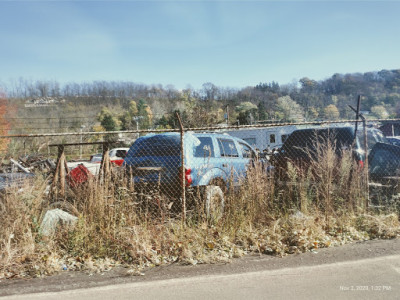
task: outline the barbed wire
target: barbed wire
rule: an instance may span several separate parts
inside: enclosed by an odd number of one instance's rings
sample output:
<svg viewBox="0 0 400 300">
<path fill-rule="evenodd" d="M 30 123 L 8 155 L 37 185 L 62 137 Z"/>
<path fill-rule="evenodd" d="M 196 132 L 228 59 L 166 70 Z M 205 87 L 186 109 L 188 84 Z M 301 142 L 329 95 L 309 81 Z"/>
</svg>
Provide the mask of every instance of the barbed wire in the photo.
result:
<svg viewBox="0 0 400 300">
<path fill-rule="evenodd" d="M 21 134 L 1 135 L 0 139 L 13 138 L 43 137 L 62 136 L 73 136 L 96 135 L 105 135 L 128 134 L 132 134 L 137 133 L 141 134 L 148 133 L 179 132 L 179 129 L 148 129 L 144 130 L 131 130 L 117 131 L 85 132 L 47 133 L 27 133 Z M 362 123 L 362 120 L 337 120 L 333 121 L 322 121 L 302 122 L 292 123 L 294 122 L 280 123 L 263 124 L 241 125 L 235 125 L 220 127 L 222 126 L 195 127 L 185 128 L 185 132 L 192 131 L 221 131 L 229 129 L 256 128 L 264 128 L 275 127 L 290 126 L 313 125 L 325 125 L 343 123 L 356 123 L 354 122 Z M 375 122 L 387 122 L 391 121 L 396 122 L 400 121 L 400 119 L 372 119 L 367 121 L 368 123 Z"/>
</svg>

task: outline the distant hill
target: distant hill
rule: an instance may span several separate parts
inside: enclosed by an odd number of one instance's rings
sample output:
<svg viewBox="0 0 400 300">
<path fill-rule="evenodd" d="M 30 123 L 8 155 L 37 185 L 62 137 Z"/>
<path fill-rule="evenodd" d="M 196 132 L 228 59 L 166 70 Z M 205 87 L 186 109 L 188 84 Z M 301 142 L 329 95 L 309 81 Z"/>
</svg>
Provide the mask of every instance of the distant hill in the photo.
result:
<svg viewBox="0 0 400 300">
<path fill-rule="evenodd" d="M 263 83 L 238 89 L 218 87 L 211 83 L 205 83 L 200 90 L 189 89 L 178 90 L 171 86 L 137 84 L 132 82 L 96 81 L 92 82 L 60 84 L 55 81 L 35 81 L 23 79 L 1 86 L 7 93 L 8 103 L 16 108 L 13 114 L 8 116 L 13 133 L 30 132 L 54 132 L 79 131 L 84 125 L 85 130 L 91 130 L 100 125 L 99 116 L 103 108 L 116 120 L 115 129 L 135 129 L 136 124 L 133 117 L 143 115 L 147 121 L 140 124 L 140 128 L 177 127 L 174 112 L 179 111 L 187 127 L 207 125 L 224 122 L 246 124 L 259 121 L 297 121 L 323 119 L 354 118 L 354 113 L 348 108 L 348 104 L 355 105 L 358 94 L 362 95 L 362 110 L 369 112 L 368 116 L 372 118 L 398 117 L 400 113 L 400 69 L 373 72 L 346 74 L 335 74 L 325 80 L 317 81 L 304 76 L 298 83 L 280 85 L 275 82 Z M 132 111 L 132 102 L 142 107 L 142 111 Z"/>
</svg>

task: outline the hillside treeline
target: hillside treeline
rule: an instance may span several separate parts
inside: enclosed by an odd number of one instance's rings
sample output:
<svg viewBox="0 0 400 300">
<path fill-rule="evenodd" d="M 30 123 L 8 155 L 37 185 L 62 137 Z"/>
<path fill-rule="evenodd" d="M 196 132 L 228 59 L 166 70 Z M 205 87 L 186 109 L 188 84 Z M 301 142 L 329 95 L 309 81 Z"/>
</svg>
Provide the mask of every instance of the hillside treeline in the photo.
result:
<svg viewBox="0 0 400 300">
<path fill-rule="evenodd" d="M 374 72 L 347 74 L 335 74 L 327 79 L 318 81 L 305 77 L 296 82 L 280 85 L 276 82 L 268 82 L 238 89 L 234 88 L 219 87 L 211 83 L 204 83 L 200 89 L 194 89 L 189 86 L 181 91 L 170 85 L 147 85 L 124 81 L 99 81 L 61 84 L 56 81 L 37 81 L 20 78 L 0 85 L 7 95 L 8 102 L 17 107 L 13 129 L 23 130 L 32 127 L 32 122 L 24 124 L 24 118 L 38 119 L 54 129 L 94 128 L 99 130 L 134 129 L 138 126 L 143 129 L 148 128 L 172 128 L 177 126 L 175 112 L 179 111 L 187 128 L 226 122 L 230 124 L 250 124 L 258 122 L 276 122 L 347 119 L 355 117 L 348 105 L 354 105 L 358 95 L 362 95 L 362 111 L 368 111 L 370 117 L 379 118 L 398 117 L 400 113 L 400 69 Z M 27 101 L 35 101 L 35 99 L 60 99 L 65 100 L 54 105 L 42 107 L 26 107 Z"/>
</svg>

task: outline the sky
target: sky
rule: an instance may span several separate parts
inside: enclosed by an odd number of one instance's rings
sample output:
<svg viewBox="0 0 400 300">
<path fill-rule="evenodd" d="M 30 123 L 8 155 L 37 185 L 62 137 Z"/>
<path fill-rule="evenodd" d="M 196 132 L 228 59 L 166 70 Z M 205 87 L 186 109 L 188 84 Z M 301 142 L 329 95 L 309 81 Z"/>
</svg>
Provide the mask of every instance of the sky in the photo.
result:
<svg viewBox="0 0 400 300">
<path fill-rule="evenodd" d="M 201 88 L 204 83 L 209 82 L 221 87 L 241 88 L 274 81 L 282 85 L 295 82 L 304 77 L 316 80 L 324 80 L 336 73 L 356 73 L 400 68 L 400 1 L 189 1 L 8 1 L 0 0 L 0 82 L 7 82 L 21 78 L 36 80 L 55 80 L 59 82 L 128 81 L 150 85 L 155 84 L 172 85 L 179 90 L 188 87 Z"/>
</svg>

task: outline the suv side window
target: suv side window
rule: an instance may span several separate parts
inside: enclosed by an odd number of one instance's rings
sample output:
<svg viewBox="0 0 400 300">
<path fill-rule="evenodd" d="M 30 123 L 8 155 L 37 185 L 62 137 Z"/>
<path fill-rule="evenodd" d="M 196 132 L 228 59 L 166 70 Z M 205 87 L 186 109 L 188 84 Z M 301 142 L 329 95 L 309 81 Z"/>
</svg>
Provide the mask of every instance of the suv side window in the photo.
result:
<svg viewBox="0 0 400 300">
<path fill-rule="evenodd" d="M 254 157 L 254 153 L 252 151 L 250 147 L 245 144 L 241 143 L 238 144 L 240 145 L 243 158 L 250 158 Z"/>
<path fill-rule="evenodd" d="M 198 138 L 200 141 L 200 145 L 195 148 L 194 157 L 214 157 L 214 149 L 211 137 L 198 137 Z"/>
<path fill-rule="evenodd" d="M 217 138 L 219 147 L 221 154 L 221 156 L 226 157 L 239 157 L 239 155 L 237 149 L 233 140 L 227 139 L 218 139 Z"/>
</svg>

